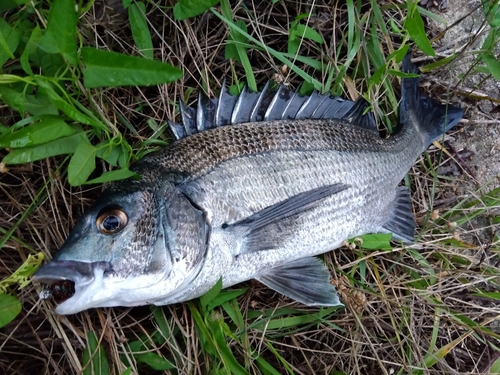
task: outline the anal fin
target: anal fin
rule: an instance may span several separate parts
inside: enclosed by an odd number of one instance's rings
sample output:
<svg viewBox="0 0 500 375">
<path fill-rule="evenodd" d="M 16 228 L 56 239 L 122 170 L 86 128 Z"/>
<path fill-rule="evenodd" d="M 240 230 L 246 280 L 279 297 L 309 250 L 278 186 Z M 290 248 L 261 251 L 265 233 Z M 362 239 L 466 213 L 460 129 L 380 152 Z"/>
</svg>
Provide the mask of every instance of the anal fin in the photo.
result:
<svg viewBox="0 0 500 375">
<path fill-rule="evenodd" d="M 412 203 L 409 188 L 402 186 L 397 188 L 396 196 L 391 213 L 385 224 L 382 226 L 383 230 L 393 233 L 394 238 L 400 240 L 404 243 L 413 243 L 416 224 L 412 210 Z"/>
<path fill-rule="evenodd" d="M 336 291 L 334 287 L 330 282 L 330 274 L 326 267 L 320 259 L 313 257 L 309 257 L 292 261 L 271 269 L 260 275 L 256 279 L 270 288 L 290 298 L 309 306 L 343 306 L 339 299 Z"/>
</svg>

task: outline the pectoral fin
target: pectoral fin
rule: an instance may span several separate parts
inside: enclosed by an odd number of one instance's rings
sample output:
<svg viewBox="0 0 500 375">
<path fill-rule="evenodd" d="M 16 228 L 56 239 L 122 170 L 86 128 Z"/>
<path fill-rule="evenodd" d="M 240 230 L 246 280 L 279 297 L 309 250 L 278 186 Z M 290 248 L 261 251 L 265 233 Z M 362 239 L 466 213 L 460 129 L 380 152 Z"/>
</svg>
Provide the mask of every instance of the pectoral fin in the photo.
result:
<svg viewBox="0 0 500 375">
<path fill-rule="evenodd" d="M 313 257 L 309 257 L 293 261 L 271 269 L 260 275 L 256 279 L 270 288 L 290 298 L 309 306 L 343 306 L 338 297 L 336 290 L 330 282 L 330 275 L 327 269 L 321 260 Z"/>
<path fill-rule="evenodd" d="M 349 185 L 340 183 L 321 187 L 295 195 L 283 201 L 268 207 L 256 213 L 245 219 L 226 227 L 225 230 L 237 230 L 240 234 L 242 230 L 245 232 L 245 252 L 250 252 L 267 250 L 279 247 L 289 236 L 295 233 L 300 223 L 300 218 L 304 213 L 317 207 L 322 204 L 323 200 L 334 194 L 338 193 L 349 188 Z"/>
</svg>

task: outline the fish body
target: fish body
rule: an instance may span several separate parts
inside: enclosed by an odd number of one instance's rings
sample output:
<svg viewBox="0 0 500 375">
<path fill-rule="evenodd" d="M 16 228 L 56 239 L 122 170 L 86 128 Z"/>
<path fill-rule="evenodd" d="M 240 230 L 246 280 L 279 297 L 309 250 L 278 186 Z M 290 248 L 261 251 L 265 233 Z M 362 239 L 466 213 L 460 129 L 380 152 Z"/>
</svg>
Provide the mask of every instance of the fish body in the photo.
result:
<svg viewBox="0 0 500 375">
<path fill-rule="evenodd" d="M 58 314 L 71 314 L 93 307 L 178 303 L 203 295 L 221 279 L 225 288 L 254 277 L 271 288 L 305 304 L 332 306 L 341 305 L 324 264 L 314 256 L 339 247 L 347 239 L 367 233 L 393 233 L 395 239 L 408 243 L 413 240 L 415 226 L 408 188 L 397 186 L 418 157 L 430 143 L 456 124 L 462 116 L 461 109 L 441 105 L 419 94 L 417 78 L 403 78 L 399 128 L 387 139 L 380 138 L 372 113 L 364 114 L 367 104 L 362 100 L 353 102 L 316 94 L 304 98 L 282 87 L 275 93 L 243 93 L 236 98 L 222 92 L 218 100 L 201 97 L 196 110 L 181 105 L 182 124 L 170 123 L 172 133 L 177 140 L 170 146 L 146 157 L 131 167 L 141 178 L 115 182 L 80 219 L 53 261 L 38 270 L 34 278 L 52 291 L 61 284 L 74 283 L 74 290 L 59 292 Z M 407 56 L 403 63 L 403 71 L 413 73 L 418 71 Z"/>
</svg>

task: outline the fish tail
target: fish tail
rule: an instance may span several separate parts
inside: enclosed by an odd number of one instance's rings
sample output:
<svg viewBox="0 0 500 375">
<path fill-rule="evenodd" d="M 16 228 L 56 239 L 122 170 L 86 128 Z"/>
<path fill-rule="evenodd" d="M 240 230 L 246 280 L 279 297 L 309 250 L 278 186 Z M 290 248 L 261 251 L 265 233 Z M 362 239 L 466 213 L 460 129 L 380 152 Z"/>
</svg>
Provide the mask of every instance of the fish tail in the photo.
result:
<svg viewBox="0 0 500 375">
<path fill-rule="evenodd" d="M 422 134 L 426 135 L 425 149 L 435 140 L 443 136 L 449 130 L 454 127 L 463 116 L 463 109 L 449 105 L 443 105 L 431 99 L 420 93 L 419 88 L 420 78 L 402 78 L 402 98 L 400 108 L 400 115 L 398 128 L 401 129 L 410 126 L 417 126 Z M 405 57 L 402 64 L 402 71 L 406 73 L 420 73 L 419 69 L 411 62 L 411 53 L 408 53 Z"/>
</svg>

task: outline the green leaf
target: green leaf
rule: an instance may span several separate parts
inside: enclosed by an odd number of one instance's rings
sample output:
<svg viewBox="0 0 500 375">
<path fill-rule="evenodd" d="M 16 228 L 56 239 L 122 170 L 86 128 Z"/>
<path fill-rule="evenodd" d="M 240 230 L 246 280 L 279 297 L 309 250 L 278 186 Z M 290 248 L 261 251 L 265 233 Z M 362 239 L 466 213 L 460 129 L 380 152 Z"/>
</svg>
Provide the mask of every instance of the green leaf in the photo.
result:
<svg viewBox="0 0 500 375">
<path fill-rule="evenodd" d="M 0 3 L 0 13 L 5 11 L 6 10 L 12 9 L 25 4 L 31 1 L 32 0 L 1 0 Z"/>
<path fill-rule="evenodd" d="M 488 70 L 491 74 L 496 80 L 500 80 L 500 61 L 491 53 L 480 53 L 479 56 L 487 66 Z"/>
<path fill-rule="evenodd" d="M 120 170 L 115 170 L 103 173 L 102 175 L 94 179 L 85 182 L 85 184 L 100 184 L 113 181 L 125 179 L 135 176 L 139 176 L 137 173 L 133 172 L 128 169 L 118 169 Z"/>
<path fill-rule="evenodd" d="M 290 34 L 290 37 L 297 38 L 303 38 L 312 40 L 319 44 L 323 44 L 325 42 L 324 41 L 321 35 L 309 26 L 298 23 Z"/>
<path fill-rule="evenodd" d="M 391 233 L 387 234 L 383 233 L 379 233 L 375 234 L 368 234 L 356 237 L 357 238 L 361 239 L 361 242 L 356 241 L 356 239 L 348 241 L 351 242 L 355 242 L 360 248 L 374 250 L 387 250 L 392 248 L 390 242 L 392 237 Z"/>
<path fill-rule="evenodd" d="M 103 349 L 102 345 L 99 345 L 97 338 L 94 332 L 89 331 L 87 337 L 87 346 L 83 353 L 83 359 L 82 363 L 84 368 L 82 374 L 85 375 L 93 375 L 97 374 L 101 375 L 105 375 L 109 374 L 109 366 L 104 349 Z"/>
<path fill-rule="evenodd" d="M 14 53 L 18 46 L 22 35 L 21 31 L 17 28 L 12 27 L 2 18 L 0 18 L 0 69 L 9 58 L 15 59 Z"/>
<path fill-rule="evenodd" d="M 164 358 L 155 353 L 151 352 L 143 353 L 134 354 L 134 357 L 138 363 L 143 363 L 149 365 L 153 369 L 159 371 L 173 369 L 176 367 L 170 362 Z"/>
<path fill-rule="evenodd" d="M 75 0 L 54 0 L 50 9 L 48 19 L 48 24 L 47 31 L 43 37 L 40 44 L 40 48 L 46 52 L 54 54 L 59 53 L 70 63 L 74 65 L 78 64 L 77 56 L 76 33 L 77 15 L 75 9 Z"/>
<path fill-rule="evenodd" d="M 207 305 L 214 300 L 217 295 L 219 294 L 222 289 L 222 278 L 220 278 L 216 284 L 204 295 L 200 297 L 200 303 L 203 309 L 206 309 Z"/>
<path fill-rule="evenodd" d="M 494 374 L 500 374 L 500 357 L 497 357 L 497 358 L 494 363 L 490 366 L 488 373 L 493 375 Z"/>
<path fill-rule="evenodd" d="M 425 53 L 430 56 L 435 56 L 435 53 L 426 34 L 424 24 L 417 7 L 414 7 L 413 11 L 409 12 L 405 21 L 404 22 L 404 26 L 414 41 L 421 50 Z"/>
<path fill-rule="evenodd" d="M 86 88 L 107 87 L 132 86 L 145 86 L 154 85 L 172 82 L 182 77 L 182 71 L 168 64 L 157 61 L 113 52 L 103 51 L 87 47 L 82 48 L 82 57 L 86 68 L 84 74 L 84 84 Z"/>
<path fill-rule="evenodd" d="M 206 311 L 210 311 L 214 309 L 214 308 L 223 304 L 226 302 L 238 297 L 244 293 L 246 292 L 247 288 L 243 288 L 238 290 L 221 292 L 212 299 L 207 305 Z"/>
<path fill-rule="evenodd" d="M 20 312 L 22 308 L 21 302 L 15 297 L 11 295 L 7 294 L 0 294 L 0 328 L 3 327 L 12 321 Z"/>
<path fill-rule="evenodd" d="M 39 86 L 39 91 L 48 97 L 54 105 L 71 119 L 76 122 L 92 126 L 98 128 L 105 128 L 93 115 L 91 111 L 88 110 L 76 101 L 72 101 L 72 99 L 67 97 L 63 99 L 52 87 L 50 83 L 49 83 L 41 77 L 34 78 Z M 80 111 L 74 106 L 80 106 Z M 87 114 L 82 113 L 82 111 L 86 112 Z M 72 104 L 68 103 L 69 100 Z"/>
<path fill-rule="evenodd" d="M 120 157 L 123 152 L 123 148 L 119 140 L 112 138 L 114 139 L 109 139 L 102 142 L 96 146 L 97 150 L 96 156 L 104 160 L 110 164 L 114 166 L 118 166 L 118 161 Z"/>
<path fill-rule="evenodd" d="M 15 132 L 6 135 L 0 138 L 0 148 L 17 148 L 34 146 L 52 141 L 64 137 L 72 135 L 75 133 L 75 129 L 74 129 L 59 118 L 45 118 L 44 120 L 25 127 Z"/>
<path fill-rule="evenodd" d="M 147 58 L 152 60 L 154 56 L 153 45 L 146 17 L 146 8 L 143 2 L 138 2 L 130 5 L 128 9 L 129 21 L 131 26 L 132 34 L 135 43 L 142 55 Z"/>
<path fill-rule="evenodd" d="M 49 115 L 57 115 L 59 110 L 55 106 L 44 93 L 38 92 L 34 95 L 25 93 L 25 89 L 16 87 L 16 89 L 9 87 L 6 85 L 0 85 L 0 99 L 24 116 L 27 113 L 33 115 L 38 115 L 42 114 Z"/>
<path fill-rule="evenodd" d="M 43 159 L 48 157 L 65 154 L 70 154 L 74 152 L 78 144 L 87 139 L 85 132 L 79 132 L 71 136 L 63 138 L 37 146 L 15 149 L 5 156 L 2 161 L 6 164 L 21 164 Z"/>
<path fill-rule="evenodd" d="M 79 143 L 73 155 L 70 160 L 68 167 L 68 182 L 73 186 L 77 186 L 81 185 L 86 182 L 91 173 L 95 170 L 96 165 L 95 160 L 95 156 L 97 151 L 95 147 L 86 138 L 81 142 Z"/>
<path fill-rule="evenodd" d="M 175 19 L 180 20 L 191 18 L 203 13 L 211 7 L 217 4 L 220 0 L 179 0 L 174 7 L 174 15 Z"/>
<path fill-rule="evenodd" d="M 485 14 L 488 22 L 491 27 L 493 28 L 500 27 L 500 5 L 498 1 L 492 0 L 482 0 L 483 8 Z"/>
<path fill-rule="evenodd" d="M 131 375 L 132 373 L 132 368 L 130 367 L 126 369 L 122 374 L 123 375 Z"/>
</svg>

